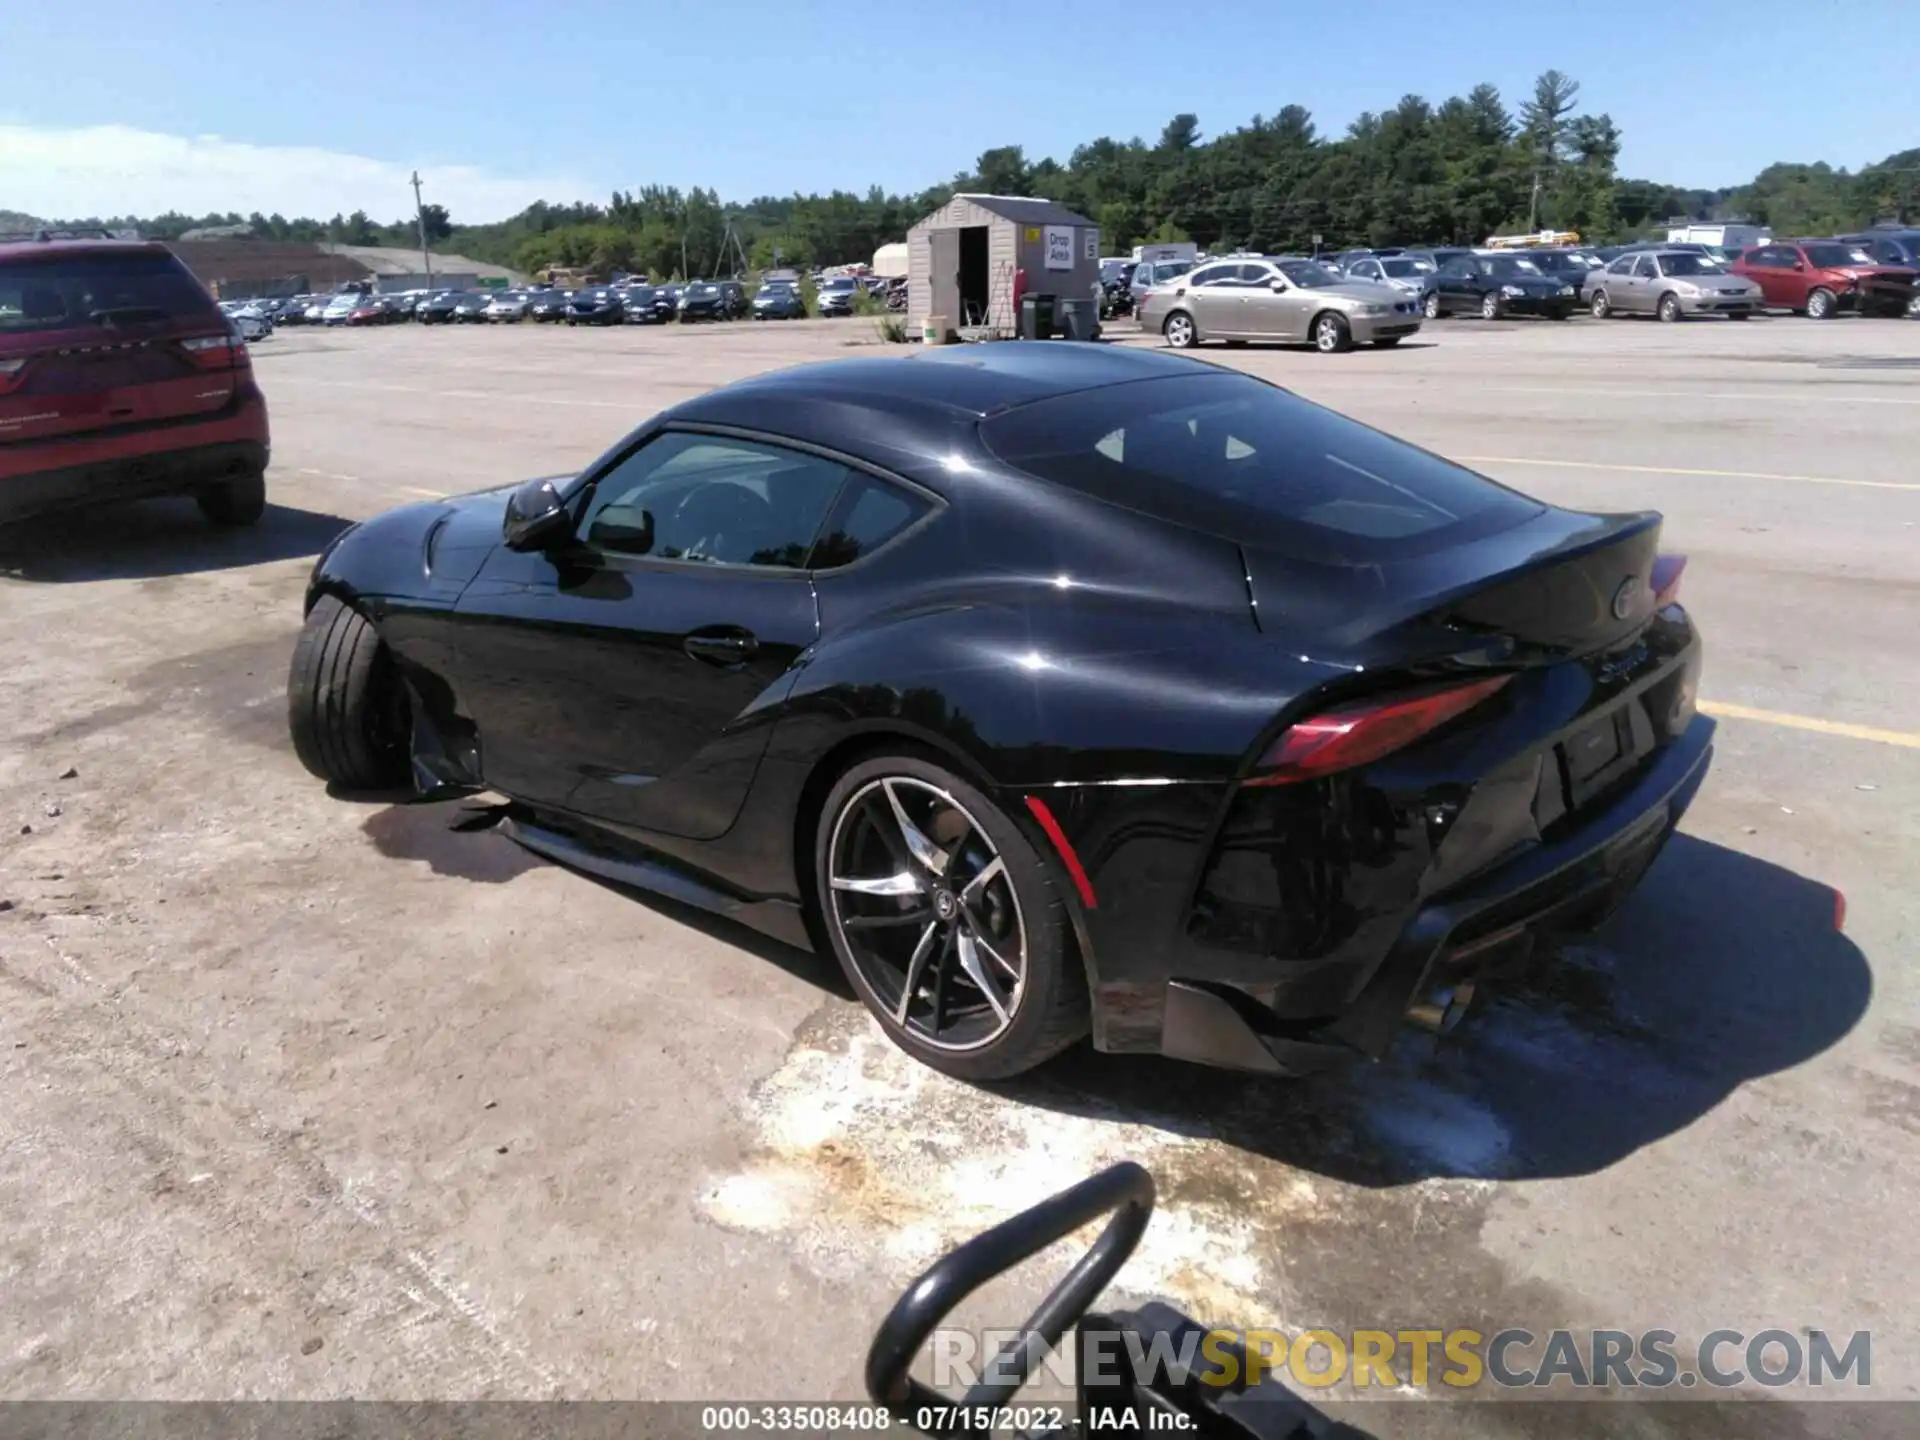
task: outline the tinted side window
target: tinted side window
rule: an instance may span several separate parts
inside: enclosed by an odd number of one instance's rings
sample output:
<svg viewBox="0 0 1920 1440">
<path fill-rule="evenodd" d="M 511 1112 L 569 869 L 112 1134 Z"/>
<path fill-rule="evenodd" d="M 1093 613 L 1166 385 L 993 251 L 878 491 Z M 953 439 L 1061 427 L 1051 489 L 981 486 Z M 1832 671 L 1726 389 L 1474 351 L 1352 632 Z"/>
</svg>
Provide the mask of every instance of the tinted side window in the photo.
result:
<svg viewBox="0 0 1920 1440">
<path fill-rule="evenodd" d="M 808 567 L 820 571 L 846 565 L 876 551 L 927 513 L 932 504 L 925 498 L 869 476 L 855 474 L 843 490 L 824 531 L 814 548 Z"/>
<path fill-rule="evenodd" d="M 1624 276 L 1629 274 L 1633 267 L 1635 256 L 1623 256 L 1613 261 L 1607 268 L 1609 274 Z"/>
<path fill-rule="evenodd" d="M 1084 391 L 1027 404 L 983 422 L 981 436 L 1000 459 L 1032 475 L 1115 504 L 1302 558 L 1376 561 L 1422 555 L 1509 527 L 1540 513 L 1540 505 L 1486 478 L 1295 396 L 1231 371 Z"/>
<path fill-rule="evenodd" d="M 578 532 L 588 545 L 606 552 L 709 564 L 802 568 L 846 476 L 844 466 L 810 455 L 732 438 L 670 432 L 643 446 L 598 481 Z"/>
<path fill-rule="evenodd" d="M 1204 267 L 1195 271 L 1189 276 L 1189 284 L 1193 287 L 1211 286 L 1231 279 L 1237 274 L 1237 267 L 1232 265 L 1216 265 Z"/>
</svg>

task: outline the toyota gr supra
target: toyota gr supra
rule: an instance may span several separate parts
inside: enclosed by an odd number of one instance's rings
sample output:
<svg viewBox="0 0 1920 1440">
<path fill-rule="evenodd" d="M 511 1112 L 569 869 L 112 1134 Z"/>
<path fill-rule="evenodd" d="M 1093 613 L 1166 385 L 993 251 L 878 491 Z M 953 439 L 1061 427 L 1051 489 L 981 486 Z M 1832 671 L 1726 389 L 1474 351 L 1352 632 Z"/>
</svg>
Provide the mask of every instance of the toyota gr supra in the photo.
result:
<svg viewBox="0 0 1920 1440">
<path fill-rule="evenodd" d="M 308 769 L 345 790 L 411 784 L 425 797 L 488 790 L 507 797 L 502 825 L 521 845 L 582 870 L 665 893 L 834 955 L 882 1027 L 914 1057 L 967 1079 L 1019 1074 L 1090 1033 L 1094 1046 L 1290 1075 L 1386 1051 L 1404 1018 L 1451 1024 L 1476 983 L 1511 967 L 1537 937 L 1592 928 L 1638 883 L 1695 793 L 1709 764 L 1713 722 L 1694 713 L 1701 651 L 1656 514 L 1589 514 L 1550 506 L 1250 376 L 1170 354 L 1036 341 L 805 366 L 714 390 L 647 421 L 580 474 L 404 507 L 348 529 L 317 560 L 289 684 L 292 741 Z"/>
</svg>

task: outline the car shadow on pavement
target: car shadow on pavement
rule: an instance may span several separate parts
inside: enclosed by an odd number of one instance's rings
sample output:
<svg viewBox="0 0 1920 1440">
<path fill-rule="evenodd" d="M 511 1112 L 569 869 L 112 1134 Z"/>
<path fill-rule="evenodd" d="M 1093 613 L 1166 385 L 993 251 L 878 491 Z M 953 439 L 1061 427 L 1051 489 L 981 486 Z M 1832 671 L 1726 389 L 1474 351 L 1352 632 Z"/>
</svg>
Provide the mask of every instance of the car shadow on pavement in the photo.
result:
<svg viewBox="0 0 1920 1440">
<path fill-rule="evenodd" d="M 191 499 L 156 499 L 38 516 L 0 529 L 0 576 L 42 583 L 75 583 L 115 579 L 141 579 L 215 571 L 314 555 L 353 522 L 342 517 L 272 504 L 254 526 L 222 528 L 206 522 Z"/>
<path fill-rule="evenodd" d="M 834 958 L 787 944 L 728 916 L 566 866 L 520 846 L 496 827 L 507 808 L 474 801 L 422 801 L 404 792 L 351 792 L 329 789 L 336 798 L 383 804 L 362 822 L 361 829 L 385 858 L 425 862 L 435 874 L 487 884 L 505 883 L 530 870 L 553 865 L 777 967 L 845 1002 L 857 1000 Z"/>
<path fill-rule="evenodd" d="M 1098 1054 L 1083 1046 L 1002 1091 L 1030 1104 L 1206 1137 L 1347 1183 L 1388 1187 L 1426 1178 L 1551 1178 L 1595 1173 L 1700 1119 L 1742 1084 L 1805 1063 L 1843 1038 L 1867 1011 L 1872 975 L 1864 955 L 1835 926 L 1838 899 L 1831 888 L 1733 849 L 1678 834 L 1625 909 L 1597 937 L 1538 956 L 1525 977 L 1502 986 L 1442 1042 L 1406 1028 L 1387 1060 L 1292 1081 L 1223 1073 L 1163 1060 Z"/>
</svg>

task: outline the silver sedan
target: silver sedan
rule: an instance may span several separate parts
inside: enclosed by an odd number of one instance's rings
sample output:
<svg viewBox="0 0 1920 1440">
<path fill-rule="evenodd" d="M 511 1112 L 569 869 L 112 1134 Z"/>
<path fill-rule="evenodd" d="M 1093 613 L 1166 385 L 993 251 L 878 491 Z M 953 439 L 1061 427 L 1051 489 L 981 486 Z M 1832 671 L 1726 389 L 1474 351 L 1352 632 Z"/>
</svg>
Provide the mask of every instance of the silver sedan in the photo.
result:
<svg viewBox="0 0 1920 1440">
<path fill-rule="evenodd" d="M 1340 353 L 1358 344 L 1391 347 L 1422 328 L 1418 300 L 1400 290 L 1378 283 L 1345 281 L 1322 265 L 1298 256 L 1210 261 L 1173 281 L 1147 291 L 1136 312 L 1142 329 L 1162 334 L 1173 348 L 1188 348 L 1207 340 L 1310 343 L 1323 353 Z"/>
<path fill-rule="evenodd" d="M 1614 315 L 1651 314 L 1668 323 L 1703 314 L 1719 314 L 1741 321 L 1760 311 L 1764 301 L 1760 287 L 1713 257 L 1691 250 L 1648 250 L 1621 255 L 1605 267 L 1592 270 L 1582 285 L 1582 298 L 1596 319 Z"/>
</svg>

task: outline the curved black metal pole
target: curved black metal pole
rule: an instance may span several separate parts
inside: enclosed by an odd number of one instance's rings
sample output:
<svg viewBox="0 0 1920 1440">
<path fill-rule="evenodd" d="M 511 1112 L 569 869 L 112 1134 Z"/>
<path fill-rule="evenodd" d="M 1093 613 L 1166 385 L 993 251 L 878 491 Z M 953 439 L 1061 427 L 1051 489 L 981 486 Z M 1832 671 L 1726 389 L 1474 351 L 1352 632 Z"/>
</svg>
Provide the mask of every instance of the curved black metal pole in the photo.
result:
<svg viewBox="0 0 1920 1440">
<path fill-rule="evenodd" d="M 916 1407 L 992 1406 L 1004 1402 L 1024 1385 L 1035 1363 L 1094 1302 L 1135 1250 L 1153 1210 L 1155 1189 L 1151 1174 L 1134 1162 L 1121 1162 L 962 1244 L 926 1270 L 900 1298 L 876 1332 L 866 1364 L 866 1382 L 871 1397 L 911 1423 Z M 964 1298 L 989 1281 L 1111 1211 L 1114 1216 L 1091 1248 L 1037 1308 L 1020 1335 L 1003 1348 L 987 1368 L 999 1378 L 980 1380 L 959 1403 L 910 1377 L 914 1358 L 937 1326 Z"/>
</svg>

